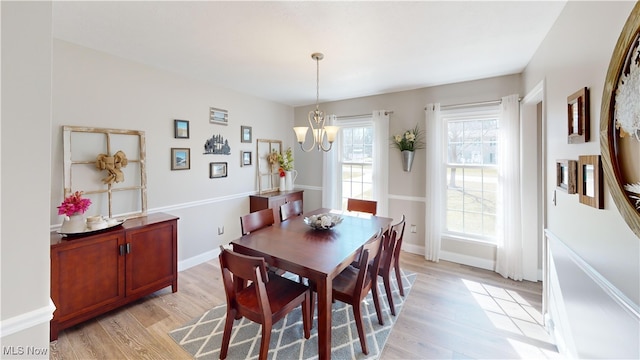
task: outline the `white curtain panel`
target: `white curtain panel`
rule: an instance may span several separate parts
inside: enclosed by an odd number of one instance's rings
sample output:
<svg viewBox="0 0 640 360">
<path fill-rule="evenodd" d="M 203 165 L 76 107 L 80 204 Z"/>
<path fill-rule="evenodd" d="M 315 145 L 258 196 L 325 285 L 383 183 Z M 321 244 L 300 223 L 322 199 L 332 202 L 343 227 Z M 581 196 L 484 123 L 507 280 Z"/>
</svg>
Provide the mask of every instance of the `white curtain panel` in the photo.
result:
<svg viewBox="0 0 640 360">
<path fill-rule="evenodd" d="M 372 113 L 374 132 L 373 161 L 373 182 L 374 186 L 373 193 L 373 197 L 377 202 L 377 213 L 381 216 L 388 216 L 388 192 L 389 173 L 388 169 L 389 159 L 389 114 L 384 110 L 377 110 Z"/>
<path fill-rule="evenodd" d="M 425 258 L 431 261 L 438 262 L 440 254 L 442 226 L 444 220 L 443 211 L 444 206 L 443 201 L 443 193 L 447 190 L 443 187 L 445 174 L 443 151 L 443 125 L 440 113 L 440 103 L 428 104 L 425 108 L 425 115 L 426 123 L 425 127 L 426 153 L 426 191 L 427 197 L 425 222 L 426 226 L 425 231 Z"/>
<path fill-rule="evenodd" d="M 339 150 L 337 144 L 340 142 L 336 139 L 331 150 L 327 152 L 323 152 L 323 163 L 322 192 L 322 207 L 332 209 L 341 209 L 342 205 L 340 199 L 341 194 L 337 191 L 339 184 L 339 173 L 337 173 L 335 164 L 338 164 L 338 156 Z M 327 115 L 326 122 L 326 126 L 331 126 L 336 125 L 336 115 Z"/>
<path fill-rule="evenodd" d="M 523 252 L 521 218 L 520 144 L 520 108 L 518 95 L 511 95 L 502 98 L 500 109 L 499 124 L 499 138 L 498 157 L 499 167 L 498 192 L 498 239 L 495 271 L 503 276 L 517 280 L 523 280 L 522 260 Z"/>
</svg>

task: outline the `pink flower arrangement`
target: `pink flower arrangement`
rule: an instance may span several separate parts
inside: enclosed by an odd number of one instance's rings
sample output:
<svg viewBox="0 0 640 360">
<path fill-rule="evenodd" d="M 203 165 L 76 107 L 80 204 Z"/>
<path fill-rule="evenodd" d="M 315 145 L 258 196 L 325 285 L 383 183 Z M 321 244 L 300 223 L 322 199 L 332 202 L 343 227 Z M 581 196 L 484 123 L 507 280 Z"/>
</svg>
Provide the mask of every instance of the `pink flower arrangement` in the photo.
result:
<svg viewBox="0 0 640 360">
<path fill-rule="evenodd" d="M 73 215 L 77 213 L 84 213 L 88 209 L 91 204 L 91 199 L 82 198 L 82 191 L 77 191 L 71 195 L 64 200 L 61 205 L 57 207 L 58 209 L 58 215 L 65 215 L 69 216 Z"/>
</svg>

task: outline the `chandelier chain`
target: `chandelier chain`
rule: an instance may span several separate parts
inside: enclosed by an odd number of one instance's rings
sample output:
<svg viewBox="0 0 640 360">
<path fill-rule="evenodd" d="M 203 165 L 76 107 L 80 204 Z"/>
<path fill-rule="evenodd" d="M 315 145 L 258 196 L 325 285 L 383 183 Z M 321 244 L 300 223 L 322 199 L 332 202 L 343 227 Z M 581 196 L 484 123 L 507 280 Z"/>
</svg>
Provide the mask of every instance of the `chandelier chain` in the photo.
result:
<svg viewBox="0 0 640 360">
<path fill-rule="evenodd" d="M 316 109 L 320 108 L 319 107 L 319 59 L 320 58 L 316 57 L 317 71 L 317 77 L 316 88 L 317 92 L 316 101 Z"/>
</svg>

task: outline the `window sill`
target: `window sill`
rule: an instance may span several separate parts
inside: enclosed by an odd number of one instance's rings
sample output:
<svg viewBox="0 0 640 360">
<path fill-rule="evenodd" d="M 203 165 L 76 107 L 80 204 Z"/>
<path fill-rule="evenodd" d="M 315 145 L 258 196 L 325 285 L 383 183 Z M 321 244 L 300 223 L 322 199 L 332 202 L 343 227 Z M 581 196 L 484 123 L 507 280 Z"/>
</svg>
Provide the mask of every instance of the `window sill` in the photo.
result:
<svg viewBox="0 0 640 360">
<path fill-rule="evenodd" d="M 492 247 L 497 247 L 497 245 L 495 241 L 488 240 L 482 239 L 471 238 L 457 235 L 449 234 L 442 234 L 442 239 L 445 240 L 451 240 L 469 243 L 472 244 L 487 246 Z"/>
</svg>

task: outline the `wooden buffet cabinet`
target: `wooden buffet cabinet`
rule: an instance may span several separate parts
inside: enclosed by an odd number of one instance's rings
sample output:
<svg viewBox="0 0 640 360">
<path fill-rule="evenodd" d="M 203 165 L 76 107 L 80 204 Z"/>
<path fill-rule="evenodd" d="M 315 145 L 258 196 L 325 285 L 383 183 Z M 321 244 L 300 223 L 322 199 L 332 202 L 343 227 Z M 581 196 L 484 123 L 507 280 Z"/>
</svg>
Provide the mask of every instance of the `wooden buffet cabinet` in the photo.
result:
<svg viewBox="0 0 640 360">
<path fill-rule="evenodd" d="M 64 237 L 55 232 L 51 232 L 51 297 L 56 307 L 50 325 L 50 341 L 57 340 L 59 331 L 119 307 L 170 285 L 173 292 L 177 292 L 177 217 L 161 213 L 146 216 L 127 220 L 122 225 L 80 237 Z"/>
<path fill-rule="evenodd" d="M 280 206 L 288 202 L 299 200 L 303 200 L 303 190 L 294 190 L 290 191 L 284 191 L 274 192 L 257 195 L 250 195 L 250 212 L 253 212 L 269 208 L 272 208 L 274 212 L 274 219 L 276 224 L 280 222 Z"/>
</svg>

